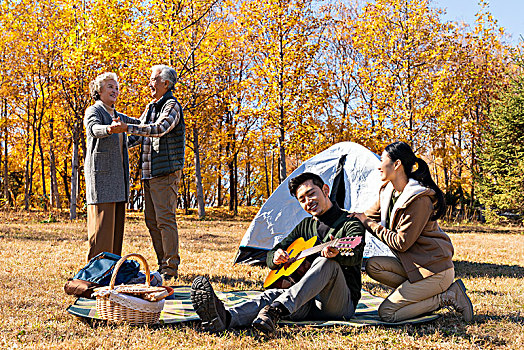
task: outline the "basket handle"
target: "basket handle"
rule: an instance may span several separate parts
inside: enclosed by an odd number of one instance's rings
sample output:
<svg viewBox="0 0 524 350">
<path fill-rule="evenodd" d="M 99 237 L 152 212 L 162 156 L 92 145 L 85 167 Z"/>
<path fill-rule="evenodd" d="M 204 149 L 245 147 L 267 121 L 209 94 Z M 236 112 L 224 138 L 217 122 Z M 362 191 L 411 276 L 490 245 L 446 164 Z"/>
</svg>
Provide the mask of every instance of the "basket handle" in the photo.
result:
<svg viewBox="0 0 524 350">
<path fill-rule="evenodd" d="M 115 285 L 117 275 L 118 271 L 123 263 L 129 258 L 132 257 L 136 257 L 139 261 L 140 259 L 143 265 L 144 265 L 146 278 L 146 284 L 149 288 L 150 286 L 150 272 L 149 267 L 147 262 L 143 256 L 137 253 L 130 253 L 120 258 L 113 270 L 113 271 L 110 283 L 110 290 L 113 290 Z"/>
</svg>

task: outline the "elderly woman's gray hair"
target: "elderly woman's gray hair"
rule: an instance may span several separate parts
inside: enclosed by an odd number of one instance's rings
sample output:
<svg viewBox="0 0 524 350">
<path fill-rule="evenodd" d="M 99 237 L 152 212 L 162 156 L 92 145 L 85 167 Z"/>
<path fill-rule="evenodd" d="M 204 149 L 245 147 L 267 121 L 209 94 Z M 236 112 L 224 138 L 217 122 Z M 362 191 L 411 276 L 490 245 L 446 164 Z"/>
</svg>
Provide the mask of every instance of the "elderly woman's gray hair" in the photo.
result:
<svg viewBox="0 0 524 350">
<path fill-rule="evenodd" d="M 100 92 L 106 81 L 110 80 L 114 80 L 118 83 L 118 79 L 116 74 L 111 72 L 106 72 L 97 76 L 94 80 L 89 83 L 89 87 L 90 95 L 95 101 L 100 100 Z"/>
<path fill-rule="evenodd" d="M 151 68 L 152 72 L 159 71 L 160 71 L 159 76 L 161 77 L 162 81 L 168 81 L 168 90 L 172 90 L 177 80 L 177 75 L 175 69 L 172 68 L 166 65 L 156 65 Z"/>
</svg>

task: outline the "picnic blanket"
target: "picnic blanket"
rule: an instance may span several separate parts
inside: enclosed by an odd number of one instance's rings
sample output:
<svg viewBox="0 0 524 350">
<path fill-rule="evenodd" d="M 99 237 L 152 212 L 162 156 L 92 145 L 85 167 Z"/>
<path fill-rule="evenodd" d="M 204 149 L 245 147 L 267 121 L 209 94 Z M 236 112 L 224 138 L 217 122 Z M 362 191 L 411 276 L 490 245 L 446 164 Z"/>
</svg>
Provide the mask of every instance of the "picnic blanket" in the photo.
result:
<svg viewBox="0 0 524 350">
<path fill-rule="evenodd" d="M 437 319 L 440 315 L 434 314 L 425 315 L 401 322 L 393 323 L 384 322 L 380 320 L 377 310 L 383 299 L 375 296 L 366 291 L 362 290 L 362 295 L 355 314 L 349 321 L 291 321 L 281 320 L 278 324 L 297 325 L 304 325 L 319 327 L 338 325 L 358 326 L 375 325 L 387 325 L 394 326 L 406 324 L 411 324 L 427 322 Z M 166 301 L 160 317 L 160 322 L 166 324 L 171 324 L 199 320 L 198 316 L 193 309 L 190 298 L 190 286 L 173 287 L 176 292 Z M 100 319 L 96 310 L 96 301 L 92 299 L 80 298 L 66 310 L 76 316 L 94 319 Z M 261 291 L 244 291 L 216 292 L 218 297 L 229 307 L 256 297 Z"/>
</svg>

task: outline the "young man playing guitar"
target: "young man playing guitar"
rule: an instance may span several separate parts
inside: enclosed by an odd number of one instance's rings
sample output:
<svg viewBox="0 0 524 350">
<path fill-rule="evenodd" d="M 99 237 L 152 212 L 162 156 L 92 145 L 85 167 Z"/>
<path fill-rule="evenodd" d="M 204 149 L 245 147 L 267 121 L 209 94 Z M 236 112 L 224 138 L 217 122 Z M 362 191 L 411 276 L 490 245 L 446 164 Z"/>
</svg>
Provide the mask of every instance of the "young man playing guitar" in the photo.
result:
<svg viewBox="0 0 524 350">
<path fill-rule="evenodd" d="M 324 320 L 349 319 L 354 313 L 361 295 L 361 266 L 363 254 L 365 229 L 359 220 L 350 217 L 329 199 L 329 186 L 316 174 L 306 172 L 290 180 L 289 187 L 290 192 L 299 202 L 302 208 L 312 216 L 302 220 L 283 241 L 277 244 L 267 255 L 267 266 L 274 271 L 284 266 L 292 260 L 286 249 L 301 236 L 306 241 L 317 235 L 317 244 L 343 237 L 361 237 L 362 242 L 354 248 L 350 256 L 342 256 L 337 248 L 328 246 L 322 249 L 320 253 L 306 258 L 311 262 L 311 266 L 299 281 L 287 289 L 268 288 L 257 298 L 227 309 L 215 294 L 209 280 L 203 276 L 197 277 L 192 284 L 191 299 L 195 310 L 201 319 L 203 328 L 211 332 L 220 332 L 227 328 L 247 326 L 251 325 L 258 330 L 268 334 L 274 333 L 279 319 L 284 318 L 290 320 Z"/>
</svg>

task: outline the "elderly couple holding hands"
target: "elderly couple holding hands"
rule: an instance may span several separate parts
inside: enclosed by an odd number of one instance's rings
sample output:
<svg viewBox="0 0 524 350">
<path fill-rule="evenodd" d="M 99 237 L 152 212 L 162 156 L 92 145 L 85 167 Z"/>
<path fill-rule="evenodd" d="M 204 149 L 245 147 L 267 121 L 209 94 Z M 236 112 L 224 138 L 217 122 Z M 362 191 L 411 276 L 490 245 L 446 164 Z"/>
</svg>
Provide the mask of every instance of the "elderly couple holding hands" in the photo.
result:
<svg viewBox="0 0 524 350">
<path fill-rule="evenodd" d="M 178 249 L 178 232 L 175 215 L 176 211 L 178 186 L 184 162 L 185 146 L 185 126 L 181 106 L 173 95 L 172 90 L 177 78 L 176 71 L 167 65 L 156 65 L 151 68 L 151 76 L 148 84 L 152 99 L 139 119 L 132 118 L 115 110 L 115 104 L 119 94 L 118 77 L 113 73 L 105 73 L 98 76 L 89 84 L 90 93 L 95 103 L 86 109 L 84 121 L 87 137 L 85 164 L 88 238 L 90 246 L 87 256 L 88 261 L 101 252 L 110 252 L 121 256 L 124 231 L 125 213 L 125 205 L 129 198 L 129 169 L 128 148 L 141 145 L 140 164 L 145 203 L 145 219 L 158 261 L 159 270 L 165 282 L 172 281 L 177 278 L 180 259 Z"/>
</svg>

